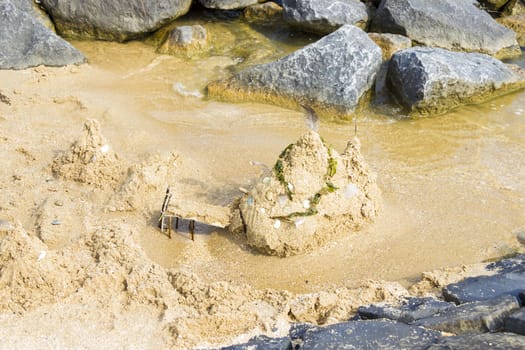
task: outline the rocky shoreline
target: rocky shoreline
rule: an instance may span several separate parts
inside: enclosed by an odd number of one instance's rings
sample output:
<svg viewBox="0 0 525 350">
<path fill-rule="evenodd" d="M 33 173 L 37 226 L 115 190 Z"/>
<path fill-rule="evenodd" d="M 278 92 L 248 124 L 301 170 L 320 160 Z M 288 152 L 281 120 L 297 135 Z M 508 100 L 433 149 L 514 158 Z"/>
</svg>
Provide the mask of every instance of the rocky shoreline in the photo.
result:
<svg viewBox="0 0 525 350">
<path fill-rule="evenodd" d="M 219 44 L 212 38 L 216 35 L 207 25 L 206 15 L 198 17 L 193 26 L 176 26 L 176 20 L 193 11 L 222 11 L 244 19 L 248 24 L 265 28 L 290 32 L 306 31 L 323 38 L 285 57 L 260 64 L 272 58 L 253 52 L 248 53 L 255 58 L 249 65 L 228 78 L 208 83 L 207 97 L 233 102 L 246 101 L 263 102 L 295 109 L 307 103 L 322 117 L 336 119 L 350 119 L 361 108 L 368 108 L 381 64 L 386 66 L 387 93 L 397 100 L 407 115 L 434 115 L 443 113 L 461 105 L 482 102 L 525 87 L 525 74 L 522 68 L 503 64 L 498 60 L 522 55 L 515 30 L 521 31 L 520 20 L 497 22 L 486 10 L 504 19 L 505 15 L 525 13 L 525 3 L 511 1 L 498 8 L 489 1 L 477 3 L 451 0 L 431 2 L 421 0 L 347 1 L 289 0 L 281 3 L 249 1 L 199 1 L 199 8 L 189 0 L 171 1 L 139 1 L 105 4 L 95 0 L 67 6 L 66 2 L 45 0 L 40 4 L 54 22 L 42 20 L 41 10 L 29 0 L 20 3 L 9 0 L 2 5 L 2 24 L 6 34 L 0 38 L 2 46 L 8 48 L 0 59 L 0 69 L 21 69 L 42 64 L 56 66 L 85 63 L 83 55 L 57 35 L 54 31 L 67 38 L 125 41 L 153 36 L 160 40 L 158 50 L 162 53 L 189 58 L 211 55 L 210 46 Z M 508 23 L 510 29 L 499 23 Z M 411 49 L 406 46 L 425 47 Z"/>
<path fill-rule="evenodd" d="M 255 337 L 246 343 L 220 348 L 224 350 L 272 349 L 367 349 L 371 347 L 378 349 L 462 350 L 485 349 L 518 350 L 525 348 L 525 254 L 515 257 L 488 264 L 484 267 L 493 275 L 474 276 L 445 286 L 441 290 L 441 298 L 429 297 L 406 297 L 399 305 L 373 304 L 359 307 L 355 316 L 349 321 L 322 327 L 306 323 L 293 323 L 288 336 L 279 338 Z"/>
</svg>

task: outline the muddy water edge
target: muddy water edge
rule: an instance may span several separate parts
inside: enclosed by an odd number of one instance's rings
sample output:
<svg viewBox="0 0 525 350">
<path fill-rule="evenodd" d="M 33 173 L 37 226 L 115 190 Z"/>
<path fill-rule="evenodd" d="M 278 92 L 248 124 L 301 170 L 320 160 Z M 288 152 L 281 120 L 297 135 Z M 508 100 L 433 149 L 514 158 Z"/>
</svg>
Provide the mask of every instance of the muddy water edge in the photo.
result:
<svg viewBox="0 0 525 350">
<path fill-rule="evenodd" d="M 181 234 L 169 239 L 155 228 L 153 211 L 146 220 L 135 222 L 141 233 L 141 244 L 152 259 L 166 267 L 187 267 L 206 279 L 247 283 L 259 288 L 286 289 L 295 292 L 317 291 L 332 286 L 355 286 L 368 279 L 398 281 L 408 286 L 418 278 L 421 272 L 443 267 L 474 263 L 510 254 L 522 249 L 515 238 L 515 232 L 525 228 L 525 92 L 519 92 L 479 105 L 462 107 L 444 115 L 419 119 L 405 119 L 399 115 L 385 115 L 369 110 L 357 117 L 358 133 L 368 165 L 376 172 L 385 203 L 376 222 L 361 232 L 349 232 L 340 239 L 310 254 L 283 259 L 256 254 L 228 232 L 198 225 L 194 243 Z M 251 160 L 260 161 L 271 167 L 282 149 L 294 141 L 306 130 L 303 115 L 299 112 L 261 104 L 231 104 L 205 99 L 205 86 L 211 81 L 225 77 L 246 65 L 274 60 L 316 39 L 304 35 L 293 37 L 287 32 L 261 32 L 238 20 L 230 19 L 221 22 L 209 21 L 208 26 L 220 33 L 209 56 L 192 59 L 156 54 L 153 39 L 125 44 L 85 41 L 72 42 L 89 58 L 90 68 L 81 67 L 73 73 L 63 70 L 54 73 L 67 87 L 67 95 L 73 95 L 95 109 L 90 117 L 101 120 L 104 133 L 127 158 L 139 162 L 152 153 L 174 150 L 184 156 L 181 168 L 185 179 L 178 185 L 190 198 L 225 206 L 239 193 L 238 186 L 249 187 L 260 174 L 260 169 L 249 164 Z M 320 131 L 325 140 L 341 152 L 354 133 L 354 124 L 350 122 L 322 121 Z M 37 94 L 53 87 L 53 80 L 33 87 Z M 184 24 L 195 23 L 190 17 Z M 525 59 L 516 62 L 524 66 Z M 163 194 L 159 192 L 159 206 Z"/>
</svg>

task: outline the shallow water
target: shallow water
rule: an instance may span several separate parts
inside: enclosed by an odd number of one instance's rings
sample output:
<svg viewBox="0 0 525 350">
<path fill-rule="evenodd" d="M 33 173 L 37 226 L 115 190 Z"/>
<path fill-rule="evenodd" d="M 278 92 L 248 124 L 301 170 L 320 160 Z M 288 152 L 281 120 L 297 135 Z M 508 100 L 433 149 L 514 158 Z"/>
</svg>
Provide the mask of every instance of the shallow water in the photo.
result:
<svg viewBox="0 0 525 350">
<path fill-rule="evenodd" d="M 362 232 L 352 233 L 311 254 L 283 259 L 256 254 L 227 233 L 199 225 L 195 243 L 178 234 L 171 241 L 152 227 L 143 233 L 142 243 L 149 255 L 163 266 L 172 267 L 183 265 L 204 276 L 248 283 L 260 288 L 270 287 L 299 291 L 320 290 L 332 285 L 356 285 L 367 279 L 397 280 L 409 285 L 422 272 L 442 267 L 473 263 L 514 252 L 519 246 L 513 232 L 525 227 L 525 92 L 518 92 L 480 105 L 462 107 L 439 117 L 416 119 L 397 119 L 369 111 L 357 118 L 358 132 L 368 164 L 376 171 L 385 201 L 384 207 L 377 221 Z M 249 164 L 252 159 L 271 166 L 282 149 L 301 135 L 306 129 L 301 113 L 272 106 L 252 103 L 240 104 L 223 103 L 202 98 L 207 82 L 225 77 L 247 59 L 234 50 L 217 50 L 215 56 L 192 60 L 157 54 L 151 44 L 136 42 L 124 44 L 97 42 L 74 42 L 101 75 L 88 80 L 83 94 L 108 106 L 105 123 L 113 126 L 104 130 L 108 137 L 139 161 L 148 152 L 174 149 L 185 157 L 189 175 L 180 185 L 198 200 L 225 205 L 238 193 L 238 186 L 248 187 L 261 172 Z M 354 134 L 354 123 L 321 122 L 320 134 L 338 150 L 344 149 L 346 143 Z M 267 36 L 251 32 L 281 55 L 307 42 L 309 38 L 301 38 L 294 47 L 293 41 L 280 40 L 274 45 Z M 141 133 L 156 135 L 154 140 L 142 141 Z M 229 24 L 228 30 L 238 36 L 236 22 Z"/>
</svg>

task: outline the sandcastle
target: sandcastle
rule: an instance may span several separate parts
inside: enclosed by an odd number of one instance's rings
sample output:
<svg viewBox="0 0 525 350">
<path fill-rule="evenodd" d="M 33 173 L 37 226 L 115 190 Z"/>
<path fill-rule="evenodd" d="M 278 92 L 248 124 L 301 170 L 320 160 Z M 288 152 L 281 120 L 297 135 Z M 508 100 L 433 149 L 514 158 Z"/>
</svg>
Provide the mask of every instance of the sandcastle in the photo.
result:
<svg viewBox="0 0 525 350">
<path fill-rule="evenodd" d="M 360 229 L 376 217 L 381 200 L 381 195 L 375 180 L 375 175 L 370 172 L 361 155 L 359 139 L 355 138 L 349 142 L 345 150 L 341 155 L 325 143 L 316 131 L 308 131 L 299 138 L 297 142 L 286 147 L 279 156 L 271 172 L 267 171 L 256 184 L 240 200 L 230 229 L 235 232 L 244 231 L 249 245 L 266 254 L 282 256 L 288 256 L 306 252 L 322 245 L 331 239 L 344 233 L 352 232 Z"/>
<path fill-rule="evenodd" d="M 80 139 L 73 143 L 68 151 L 58 156 L 54 161 L 52 165 L 52 169 L 54 174 L 64 179 L 76 181 L 82 183 L 90 184 L 100 187 L 107 185 L 115 186 L 120 182 L 124 172 L 124 168 L 119 157 L 113 150 L 101 132 L 99 122 L 94 119 L 88 119 L 84 125 L 84 132 Z"/>
</svg>

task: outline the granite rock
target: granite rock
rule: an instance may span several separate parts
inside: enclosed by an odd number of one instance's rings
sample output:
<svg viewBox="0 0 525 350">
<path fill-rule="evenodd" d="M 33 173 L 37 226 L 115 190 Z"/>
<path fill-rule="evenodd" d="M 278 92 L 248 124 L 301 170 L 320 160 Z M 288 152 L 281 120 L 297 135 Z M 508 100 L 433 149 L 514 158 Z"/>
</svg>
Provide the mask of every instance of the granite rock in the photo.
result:
<svg viewBox="0 0 525 350">
<path fill-rule="evenodd" d="M 248 6 L 253 5 L 258 3 L 258 0 L 199 0 L 199 3 L 203 6 L 207 8 L 214 9 L 227 10 L 231 10 L 242 9 Z"/>
<path fill-rule="evenodd" d="M 525 335 L 525 308 L 522 308 L 512 314 L 505 320 L 505 324 L 504 328 L 506 332 L 510 332 L 522 335 Z"/>
<path fill-rule="evenodd" d="M 384 305 L 378 304 L 360 307 L 357 312 L 362 319 L 372 319 L 385 318 L 405 323 L 410 323 L 417 320 L 431 316 L 455 306 L 453 303 L 445 302 L 432 298 L 409 298 L 405 303 L 397 307 L 389 305 Z"/>
<path fill-rule="evenodd" d="M 224 100 L 266 102 L 296 109 L 300 103 L 309 105 L 322 117 L 341 118 L 353 113 L 372 86 L 382 61 L 381 50 L 362 30 L 354 26 L 346 25 L 335 32 L 277 61 L 266 64 L 253 66 L 225 80 L 211 83 L 208 87 L 208 96 Z"/>
<path fill-rule="evenodd" d="M 272 338 L 265 336 L 258 336 L 251 339 L 246 343 L 221 348 L 221 350 L 287 350 L 292 349 L 291 340 L 289 337 L 276 338 Z"/>
<path fill-rule="evenodd" d="M 303 30 L 323 34 L 331 33 L 346 24 L 354 25 L 364 29 L 367 27 L 368 19 L 368 12 L 365 4 L 357 0 L 283 0 L 284 19 L 291 24 Z"/>
<path fill-rule="evenodd" d="M 59 33 L 63 35 L 76 37 L 118 41 L 124 41 L 139 38 L 154 31 L 189 11 L 192 0 L 116 0 L 110 1 L 88 0 L 41 0 L 42 4 L 51 16 Z"/>
<path fill-rule="evenodd" d="M 407 36 L 414 41 L 422 45 L 460 51 L 485 53 L 500 58 L 515 57 L 521 55 L 515 33 L 499 24 L 486 12 L 475 6 L 472 0 L 443 0 L 439 1 L 417 0 L 386 0 L 381 3 L 371 25 L 371 31 L 399 34 Z"/>
<path fill-rule="evenodd" d="M 508 316 L 519 308 L 519 304 L 516 298 L 512 296 L 504 296 L 494 299 L 462 304 L 456 307 L 448 309 L 430 317 L 416 321 L 414 324 L 428 328 L 456 334 L 494 332 L 503 329 L 505 320 Z"/>
<path fill-rule="evenodd" d="M 486 333 L 482 334 L 473 334 L 459 336 L 445 337 L 441 338 L 439 342 L 430 346 L 425 350 L 507 350 L 520 350 L 525 349 L 525 337 L 519 335 L 506 333 Z"/>
<path fill-rule="evenodd" d="M 31 6 L 30 2 L 23 0 L 21 1 L 5 0 L 0 2 L 0 69 L 23 69 L 40 65 L 55 66 L 62 66 L 72 64 L 80 64 L 86 61 L 85 57 L 71 45 L 46 27 L 43 22 L 36 18 Z"/>
<path fill-rule="evenodd" d="M 305 332 L 301 349 L 307 350 L 356 349 L 380 349 L 384 350 L 405 349 L 405 350 L 426 349 L 430 344 L 435 343 L 438 339 L 441 333 L 387 320 L 368 320 L 366 321 L 352 321 L 333 325 L 317 330 L 311 330 Z"/>
<path fill-rule="evenodd" d="M 410 114 L 439 114 L 463 104 L 476 103 L 525 87 L 525 76 L 524 71 L 516 66 L 507 65 L 488 55 L 473 53 L 460 53 L 437 48 L 421 47 L 415 47 L 396 52 L 390 61 L 387 74 L 387 85 Z"/>
</svg>

